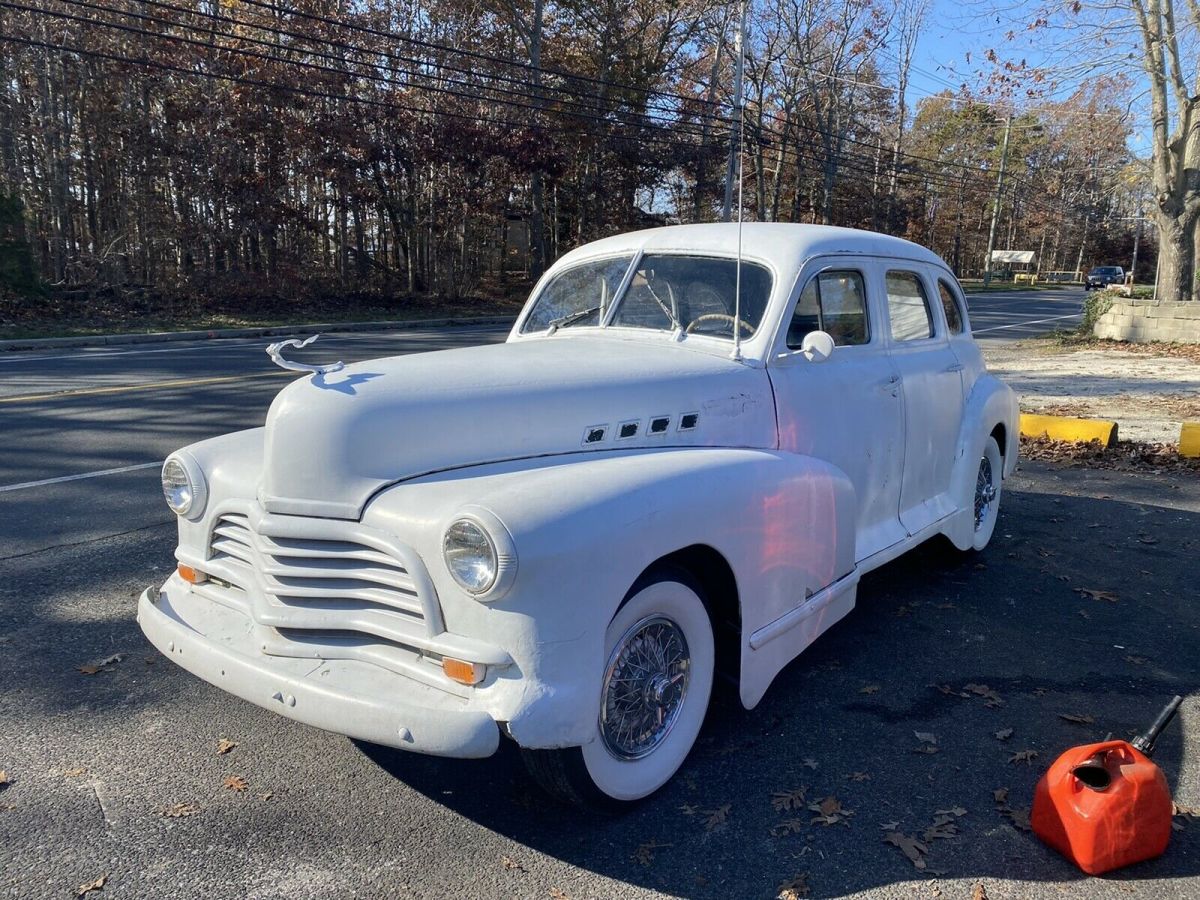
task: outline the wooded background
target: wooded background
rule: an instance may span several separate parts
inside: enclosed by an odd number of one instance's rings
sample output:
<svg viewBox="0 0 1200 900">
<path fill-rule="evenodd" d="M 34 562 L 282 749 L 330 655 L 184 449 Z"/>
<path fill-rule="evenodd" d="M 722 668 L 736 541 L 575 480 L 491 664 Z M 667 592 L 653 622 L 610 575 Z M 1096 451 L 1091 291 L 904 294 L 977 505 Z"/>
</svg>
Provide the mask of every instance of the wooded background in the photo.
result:
<svg viewBox="0 0 1200 900">
<path fill-rule="evenodd" d="M 706 0 L 429 0 L 332 3 L 312 0 L 0 0 L 0 285 L 28 305 L 47 293 L 178 296 L 220 309 L 314 298 L 497 295 L 521 289 L 560 253 L 596 237 L 644 226 L 719 219 L 736 128 L 732 94 L 737 5 Z M 746 67 L 744 214 L 750 220 L 824 222 L 896 233 L 933 248 L 965 278 L 983 270 L 1006 116 L 1013 117 L 996 247 L 1038 251 L 1042 270 L 1073 270 L 1100 263 L 1129 266 L 1137 220 L 1147 200 L 1147 176 L 1126 149 L 1130 84 L 1107 76 L 1071 93 L 998 61 L 969 84 L 912 67 L 913 44 L 928 20 L 927 0 L 757 0 L 750 7 Z M 1153 239 L 1147 228 L 1140 257 L 1153 277 Z M 914 76 L 943 90 L 914 91 Z"/>
</svg>

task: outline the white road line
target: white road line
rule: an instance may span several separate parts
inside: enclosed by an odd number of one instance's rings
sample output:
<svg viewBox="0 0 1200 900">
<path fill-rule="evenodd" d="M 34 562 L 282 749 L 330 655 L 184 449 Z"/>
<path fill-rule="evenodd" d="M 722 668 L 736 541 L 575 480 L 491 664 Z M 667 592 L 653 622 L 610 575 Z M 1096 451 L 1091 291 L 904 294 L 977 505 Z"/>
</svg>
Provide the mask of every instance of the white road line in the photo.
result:
<svg viewBox="0 0 1200 900">
<path fill-rule="evenodd" d="M 976 335 L 992 331 L 1023 327 L 1030 325 L 1071 318 L 1077 318 L 1081 316 L 1082 312 L 1072 314 L 1052 317 L 1034 320 L 1029 320 L 1005 325 L 973 330 L 972 334 Z"/>
<path fill-rule="evenodd" d="M 156 468 L 162 465 L 161 461 L 152 462 L 85 473 L 9 485 L 0 486 L 0 492 L 6 492 L 91 478 L 151 468 Z"/>
</svg>

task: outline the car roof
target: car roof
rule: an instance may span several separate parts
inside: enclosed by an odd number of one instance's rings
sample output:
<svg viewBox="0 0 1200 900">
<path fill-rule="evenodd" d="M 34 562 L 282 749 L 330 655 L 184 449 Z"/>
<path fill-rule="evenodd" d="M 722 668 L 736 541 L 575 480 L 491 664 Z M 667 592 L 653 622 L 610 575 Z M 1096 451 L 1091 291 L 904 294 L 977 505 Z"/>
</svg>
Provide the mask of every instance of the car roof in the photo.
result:
<svg viewBox="0 0 1200 900">
<path fill-rule="evenodd" d="M 822 225 L 754 222 L 742 224 L 742 243 L 744 255 L 772 260 L 785 267 L 797 265 L 805 259 L 815 256 L 833 254 L 849 254 L 891 257 L 930 263 L 944 267 L 944 262 L 927 248 L 904 239 L 869 231 Z M 713 223 L 661 227 L 622 234 L 592 242 L 567 253 L 556 265 L 569 264 L 577 260 L 626 250 L 710 252 L 733 256 L 737 248 L 738 223 Z"/>
</svg>

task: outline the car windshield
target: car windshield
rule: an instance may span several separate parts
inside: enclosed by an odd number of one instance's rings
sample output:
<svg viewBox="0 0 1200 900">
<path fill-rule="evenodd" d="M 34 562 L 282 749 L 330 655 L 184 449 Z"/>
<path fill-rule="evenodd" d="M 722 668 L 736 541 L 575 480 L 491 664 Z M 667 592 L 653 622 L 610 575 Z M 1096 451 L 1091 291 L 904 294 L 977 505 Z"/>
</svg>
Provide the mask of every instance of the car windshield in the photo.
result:
<svg viewBox="0 0 1200 900">
<path fill-rule="evenodd" d="M 522 333 L 581 325 L 599 325 L 611 303 L 617 306 L 610 323 L 615 326 L 668 331 L 680 329 L 689 334 L 702 334 L 732 341 L 735 320 L 739 322 L 742 339 L 752 336 L 760 326 L 771 291 L 772 278 L 765 266 L 743 260 L 741 266 L 740 303 L 737 298 L 738 263 L 736 259 L 675 254 L 647 254 L 641 257 L 621 296 L 612 297 L 625 277 L 630 260 L 629 256 L 585 263 L 563 271 L 548 283 L 538 297 L 522 328 Z"/>
<path fill-rule="evenodd" d="M 1098 276 L 1106 276 L 1121 275 L 1121 269 L 1117 267 L 1095 267 L 1090 274 Z"/>
</svg>

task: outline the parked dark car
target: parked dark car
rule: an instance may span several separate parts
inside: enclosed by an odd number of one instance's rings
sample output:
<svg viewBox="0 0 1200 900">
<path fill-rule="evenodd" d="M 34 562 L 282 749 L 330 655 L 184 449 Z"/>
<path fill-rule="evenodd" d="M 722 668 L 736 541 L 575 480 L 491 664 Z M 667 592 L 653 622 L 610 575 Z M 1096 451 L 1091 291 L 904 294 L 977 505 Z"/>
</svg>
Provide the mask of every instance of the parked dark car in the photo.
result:
<svg viewBox="0 0 1200 900">
<path fill-rule="evenodd" d="M 1125 274 L 1123 268 L 1119 266 L 1096 266 L 1089 271 L 1084 282 L 1085 291 L 1093 289 L 1102 289 L 1112 284 L 1124 283 Z"/>
</svg>

